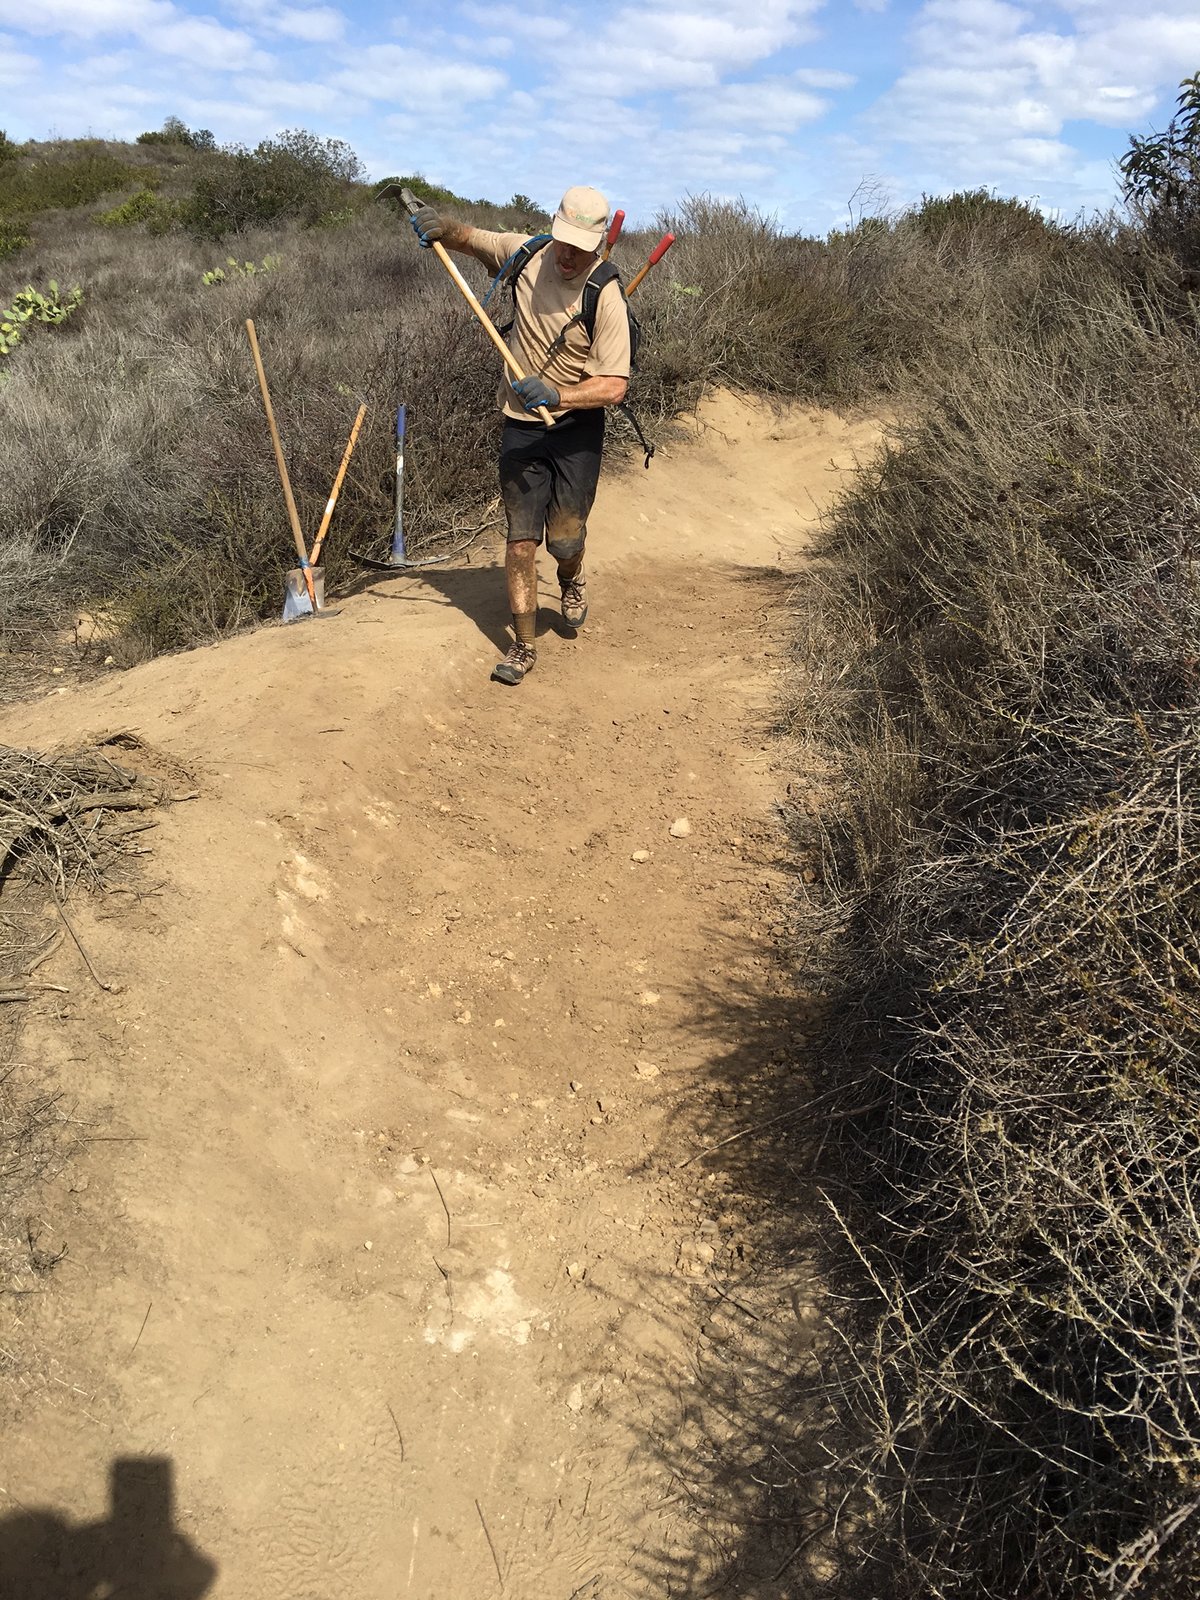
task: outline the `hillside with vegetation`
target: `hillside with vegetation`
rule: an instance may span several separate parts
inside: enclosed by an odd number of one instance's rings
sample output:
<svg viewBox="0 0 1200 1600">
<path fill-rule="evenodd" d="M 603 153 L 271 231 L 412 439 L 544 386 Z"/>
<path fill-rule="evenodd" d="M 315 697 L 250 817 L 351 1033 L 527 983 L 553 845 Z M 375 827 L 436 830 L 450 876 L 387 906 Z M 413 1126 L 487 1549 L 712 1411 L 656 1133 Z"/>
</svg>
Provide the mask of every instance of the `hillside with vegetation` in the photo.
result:
<svg viewBox="0 0 1200 1600">
<path fill-rule="evenodd" d="M 754 1588 L 731 1554 L 726 1578 L 747 1598 L 815 1590 L 840 1600 L 1185 1600 L 1200 1583 L 1200 1085 L 1200 83 L 1188 80 L 1169 129 L 1130 142 L 1121 213 L 1067 223 L 983 190 L 931 198 L 896 216 L 859 216 L 823 239 L 795 235 L 739 203 L 694 196 L 617 246 L 627 277 L 667 226 L 679 241 L 635 303 L 646 334 L 631 398 L 660 434 L 714 390 L 889 416 L 889 438 L 830 510 L 786 601 L 792 669 L 777 715 L 797 749 L 787 814 L 799 874 L 785 947 L 794 978 L 821 1002 L 725 1168 L 748 1194 L 770 1195 L 769 1251 L 817 1261 L 825 1288 L 823 1336 L 786 1335 L 788 1429 L 723 1445 L 748 1462 L 737 1499 L 747 1527 L 777 1529 L 789 1560 Z M 380 549 L 390 520 L 393 405 L 409 406 L 409 509 L 414 548 L 434 553 L 485 517 L 493 498 L 494 363 L 454 293 L 343 145 L 297 131 L 242 151 L 175 122 L 135 143 L 0 144 L 0 430 L 8 448 L 0 495 L 0 693 L 17 699 L 56 669 L 83 677 L 238 633 L 277 611 L 290 548 L 243 324 L 256 320 L 305 527 L 315 526 L 359 400 L 371 407 L 328 549 L 331 588 L 350 577 L 349 548 Z M 503 205 L 467 200 L 412 176 L 413 187 L 488 226 L 534 229 L 546 214 L 526 195 Z M 99 640 L 75 625 L 80 613 L 105 619 Z"/>
</svg>

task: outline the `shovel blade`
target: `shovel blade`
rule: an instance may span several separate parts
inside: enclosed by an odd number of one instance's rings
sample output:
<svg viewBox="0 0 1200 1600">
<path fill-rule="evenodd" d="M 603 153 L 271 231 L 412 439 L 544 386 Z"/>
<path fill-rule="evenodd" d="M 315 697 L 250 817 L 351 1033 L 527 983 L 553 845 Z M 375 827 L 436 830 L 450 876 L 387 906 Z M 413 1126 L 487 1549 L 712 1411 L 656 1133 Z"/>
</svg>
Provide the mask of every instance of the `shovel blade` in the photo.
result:
<svg viewBox="0 0 1200 1600">
<path fill-rule="evenodd" d="M 286 623 L 313 615 L 313 611 L 303 570 L 297 567 L 288 571 L 285 576 L 285 597 L 281 619 Z M 311 572 L 318 610 L 324 609 L 324 571 L 322 567 L 314 567 Z"/>
</svg>

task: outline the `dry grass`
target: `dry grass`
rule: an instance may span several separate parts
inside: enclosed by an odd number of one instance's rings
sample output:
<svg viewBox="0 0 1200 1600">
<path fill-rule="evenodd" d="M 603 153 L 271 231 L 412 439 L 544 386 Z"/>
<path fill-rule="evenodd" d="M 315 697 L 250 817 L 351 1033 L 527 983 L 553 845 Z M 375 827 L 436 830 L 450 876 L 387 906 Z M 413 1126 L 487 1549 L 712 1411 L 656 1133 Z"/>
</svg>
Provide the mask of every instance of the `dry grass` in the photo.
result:
<svg viewBox="0 0 1200 1600">
<path fill-rule="evenodd" d="M 861 1512 L 835 1594 L 889 1597 L 1185 1595 L 1200 1583 L 1200 1214 L 1200 598 L 1194 565 L 1200 525 L 1199 356 L 1193 332 L 1147 295 L 1093 271 L 1034 303 L 1019 341 L 980 329 L 976 350 L 837 513 L 806 594 L 810 683 L 803 709 L 840 760 L 837 810 L 824 818 L 830 958 L 841 987 L 826 1048 L 843 1084 L 817 1163 L 833 1227 L 828 1259 L 837 1347 L 827 1376 L 846 1430 L 828 1471 Z"/>
</svg>

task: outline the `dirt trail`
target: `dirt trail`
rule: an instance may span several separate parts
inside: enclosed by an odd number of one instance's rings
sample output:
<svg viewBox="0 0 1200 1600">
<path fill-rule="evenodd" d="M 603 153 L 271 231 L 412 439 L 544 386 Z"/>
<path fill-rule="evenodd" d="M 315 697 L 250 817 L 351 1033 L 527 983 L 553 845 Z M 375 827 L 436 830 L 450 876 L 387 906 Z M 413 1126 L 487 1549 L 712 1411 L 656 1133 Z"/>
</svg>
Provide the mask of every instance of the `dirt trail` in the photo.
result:
<svg viewBox="0 0 1200 1600">
<path fill-rule="evenodd" d="M 707 1571 L 705 1535 L 676 1496 L 658 1442 L 677 1425 L 697 1327 L 695 1276 L 709 1254 L 736 1247 L 737 1200 L 679 1158 L 695 1148 L 713 1063 L 729 1049 L 711 1004 L 769 963 L 770 924 L 786 890 L 765 721 L 786 631 L 786 579 L 816 515 L 878 429 L 799 410 L 782 421 L 725 396 L 709 405 L 691 440 L 601 491 L 591 538 L 593 620 L 576 641 L 548 632 L 535 674 L 516 692 L 488 683 L 505 609 L 494 560 L 366 589 L 326 624 L 263 631 L 5 713 L 0 740 L 42 746 L 127 727 L 190 769 L 201 797 L 167 812 L 153 840 L 145 897 L 78 909 L 92 962 L 121 992 L 99 992 L 66 948 L 55 958 L 63 1008 L 31 1019 L 25 1055 L 49 1061 L 86 1131 L 125 1137 L 85 1143 L 43 1200 L 39 1223 L 70 1249 L 43 1295 L 3 1334 L 39 1351 L 0 1470 L 0 1560 L 6 1514 L 38 1506 L 76 1523 L 106 1519 L 112 1461 L 164 1457 L 174 1477 L 174 1525 L 217 1570 L 209 1593 L 223 1600 L 448 1600 L 500 1593 L 519 1600 L 683 1593 Z M 40 1593 L 11 1560 L 0 1594 Z M 182 1555 L 172 1600 L 197 1593 Z"/>
</svg>

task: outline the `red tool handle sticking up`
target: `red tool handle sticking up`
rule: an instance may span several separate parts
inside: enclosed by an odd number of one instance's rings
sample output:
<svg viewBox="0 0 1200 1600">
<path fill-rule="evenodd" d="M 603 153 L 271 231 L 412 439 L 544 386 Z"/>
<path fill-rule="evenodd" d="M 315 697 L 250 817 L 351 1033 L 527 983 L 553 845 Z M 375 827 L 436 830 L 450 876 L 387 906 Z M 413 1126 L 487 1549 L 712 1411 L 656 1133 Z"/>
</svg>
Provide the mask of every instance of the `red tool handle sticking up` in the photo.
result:
<svg viewBox="0 0 1200 1600">
<path fill-rule="evenodd" d="M 631 281 L 626 289 L 626 297 L 630 296 L 636 289 L 649 272 L 662 258 L 675 242 L 675 234 L 668 232 L 661 239 L 650 254 L 647 262 Z"/>
<path fill-rule="evenodd" d="M 620 235 L 626 215 L 623 210 L 618 209 L 614 214 L 605 239 L 602 260 L 608 260 L 612 249 Z"/>
</svg>

